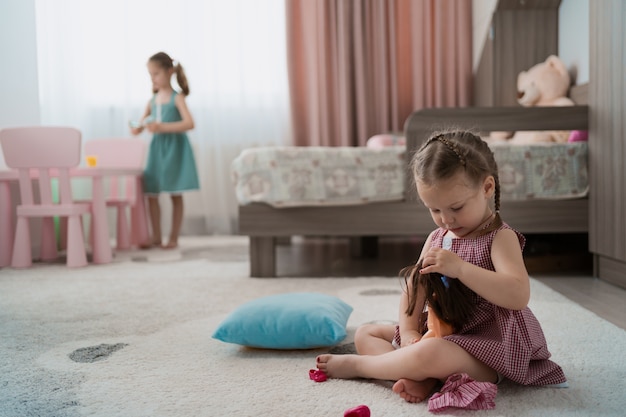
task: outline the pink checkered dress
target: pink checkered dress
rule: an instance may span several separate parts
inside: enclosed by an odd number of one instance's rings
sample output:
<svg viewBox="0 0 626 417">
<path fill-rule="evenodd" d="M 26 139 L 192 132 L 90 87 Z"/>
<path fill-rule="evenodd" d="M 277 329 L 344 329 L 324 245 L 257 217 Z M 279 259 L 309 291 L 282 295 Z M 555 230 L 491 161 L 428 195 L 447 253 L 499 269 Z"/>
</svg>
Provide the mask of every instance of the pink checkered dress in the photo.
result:
<svg viewBox="0 0 626 417">
<path fill-rule="evenodd" d="M 458 332 L 444 338 L 457 344 L 478 359 L 508 379 L 524 385 L 549 385 L 566 383 L 566 378 L 560 366 L 548 359 L 551 355 L 547 348 L 547 344 L 539 322 L 528 307 L 518 311 L 496 306 L 475 293 L 476 306 L 474 315 Z M 497 231 L 471 239 L 453 239 L 451 250 L 466 261 L 489 270 L 495 270 L 490 255 L 492 243 Z M 446 229 L 438 229 L 433 235 L 431 246 L 441 248 Z M 517 232 L 522 249 L 526 239 Z M 504 223 L 499 230 L 510 227 Z"/>
</svg>

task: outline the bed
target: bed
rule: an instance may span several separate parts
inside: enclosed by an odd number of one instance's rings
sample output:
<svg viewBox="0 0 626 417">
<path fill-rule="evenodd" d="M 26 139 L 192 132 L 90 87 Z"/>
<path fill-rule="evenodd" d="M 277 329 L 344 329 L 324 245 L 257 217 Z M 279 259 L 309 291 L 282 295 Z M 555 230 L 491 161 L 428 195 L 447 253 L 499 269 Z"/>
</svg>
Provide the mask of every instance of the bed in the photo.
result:
<svg viewBox="0 0 626 417">
<path fill-rule="evenodd" d="M 395 195 L 396 187 L 388 198 L 381 198 L 375 185 L 369 187 L 371 191 L 350 196 L 351 202 L 342 194 L 343 201 L 329 201 L 329 196 L 309 194 L 291 183 L 292 190 L 305 200 L 310 196 L 310 202 L 295 204 L 279 197 L 273 201 L 265 201 L 259 196 L 268 195 L 263 190 L 267 188 L 261 177 L 255 179 L 254 191 L 245 196 L 239 195 L 239 233 L 250 238 L 250 276 L 255 277 L 276 277 L 276 245 L 279 238 L 301 235 L 308 236 L 344 236 L 354 238 L 368 238 L 370 242 L 380 236 L 426 236 L 434 227 L 429 213 L 417 199 L 407 165 L 413 153 L 431 132 L 452 125 L 481 132 L 531 130 L 588 130 L 588 107 L 583 105 L 568 107 L 522 108 L 518 107 L 496 108 L 444 108 L 419 110 L 410 115 L 405 124 L 406 148 L 388 150 L 386 156 L 393 159 L 393 152 L 402 154 L 397 167 L 389 168 L 381 176 L 400 176 L 401 194 Z M 586 183 L 583 178 L 569 189 L 570 195 L 549 196 L 527 195 L 526 191 L 516 194 L 515 185 L 521 182 L 510 175 L 505 184 L 511 190 L 509 198 L 503 195 L 502 204 L 505 220 L 513 227 L 526 234 L 539 233 L 588 233 L 588 204 Z M 578 144 L 556 152 L 575 155 L 576 163 L 586 163 L 586 144 Z M 545 173 L 529 172 L 524 178 L 547 178 Z M 552 176 L 567 175 L 558 170 Z M 321 156 L 318 161 L 327 161 L 328 157 Z M 239 173 L 235 175 L 237 181 L 243 176 Z M 345 187 L 340 174 L 338 182 Z M 496 152 L 510 152 L 505 149 Z M 285 166 L 282 161 L 278 166 Z"/>
</svg>

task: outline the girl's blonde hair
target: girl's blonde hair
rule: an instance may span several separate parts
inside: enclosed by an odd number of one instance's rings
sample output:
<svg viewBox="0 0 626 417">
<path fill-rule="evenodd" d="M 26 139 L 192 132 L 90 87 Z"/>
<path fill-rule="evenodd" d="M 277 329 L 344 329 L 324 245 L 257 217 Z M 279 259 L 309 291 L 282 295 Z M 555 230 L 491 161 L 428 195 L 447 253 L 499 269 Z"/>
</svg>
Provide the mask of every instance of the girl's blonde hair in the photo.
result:
<svg viewBox="0 0 626 417">
<path fill-rule="evenodd" d="M 499 213 L 500 209 L 500 199 L 501 189 L 499 180 L 498 169 L 493 153 L 485 141 L 471 132 L 460 130 L 449 130 L 451 131 L 436 132 L 426 141 L 414 155 L 411 162 L 411 168 L 415 181 L 428 185 L 432 185 L 440 181 L 445 180 L 462 171 L 474 186 L 478 186 L 489 176 L 493 176 L 495 183 L 494 203 L 495 207 L 495 219 L 481 234 L 485 234 L 497 229 L 503 224 Z"/>
<path fill-rule="evenodd" d="M 184 70 L 182 66 L 179 62 L 175 62 L 167 53 L 163 52 L 158 52 L 149 58 L 149 62 L 152 62 L 156 64 L 160 67 L 166 70 L 174 69 L 176 76 L 177 82 L 181 89 L 182 93 L 186 96 L 188 96 L 190 92 L 188 82 Z M 153 93 L 156 93 L 157 91 L 153 89 Z"/>
</svg>

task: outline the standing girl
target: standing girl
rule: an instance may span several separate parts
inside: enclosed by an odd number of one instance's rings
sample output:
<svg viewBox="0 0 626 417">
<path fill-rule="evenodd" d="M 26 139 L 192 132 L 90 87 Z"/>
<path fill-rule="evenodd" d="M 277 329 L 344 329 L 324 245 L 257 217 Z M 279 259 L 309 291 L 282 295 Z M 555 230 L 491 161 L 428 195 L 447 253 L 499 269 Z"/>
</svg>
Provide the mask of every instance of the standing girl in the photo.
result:
<svg viewBox="0 0 626 417">
<path fill-rule="evenodd" d="M 372 324 L 360 327 L 355 334 L 355 344 L 359 355 L 319 355 L 316 366 L 333 378 L 353 378 L 357 377 L 397 381 L 392 389 L 408 402 L 418 402 L 427 398 L 438 381 L 444 381 L 451 375 L 464 373 L 476 381 L 497 383 L 504 377 L 523 385 L 566 385 L 566 379 L 561 367 L 548 359 L 550 355 L 540 324 L 527 306 L 530 294 L 529 279 L 522 256 L 524 237 L 504 223 L 499 214 L 500 186 L 497 166 L 491 151 L 485 142 L 470 132 L 455 131 L 435 134 L 415 153 L 411 165 L 420 199 L 428 209 L 437 228 L 428 236 L 419 259 L 420 267 L 406 278 L 407 287 L 400 300 L 399 326 Z M 418 273 L 444 284 L 444 290 L 437 293 L 438 298 L 453 297 L 469 299 L 471 307 L 450 334 L 422 339 L 423 305 L 435 303 L 431 292 L 434 287 L 413 278 Z M 493 211 L 491 205 L 492 197 L 495 203 Z"/>
<path fill-rule="evenodd" d="M 131 127 L 131 132 L 136 135 L 142 132 L 144 127 L 153 134 L 149 150 L 147 165 L 144 174 L 144 190 L 148 197 L 152 231 L 151 241 L 141 247 L 161 247 L 169 249 L 176 248 L 183 217 L 184 206 L 181 192 L 200 189 L 193 152 L 186 131 L 194 129 L 194 122 L 186 104 L 185 97 L 189 95 L 189 86 L 182 66 L 164 52 L 159 52 L 149 58 L 147 66 L 151 79 L 154 93 L 147 105 L 139 127 Z M 170 193 L 172 203 L 172 224 L 168 242 L 163 245 L 161 227 L 161 211 L 158 198 L 159 193 Z M 174 73 L 182 93 L 175 91 L 171 85 L 171 78 Z"/>
</svg>

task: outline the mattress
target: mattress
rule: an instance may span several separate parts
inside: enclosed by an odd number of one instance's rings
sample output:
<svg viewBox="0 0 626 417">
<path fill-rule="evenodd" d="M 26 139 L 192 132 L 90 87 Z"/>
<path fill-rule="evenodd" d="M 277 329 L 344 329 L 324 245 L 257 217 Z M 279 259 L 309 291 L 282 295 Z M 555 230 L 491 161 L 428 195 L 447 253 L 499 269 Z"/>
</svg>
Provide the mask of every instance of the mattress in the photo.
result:
<svg viewBox="0 0 626 417">
<path fill-rule="evenodd" d="M 404 198 L 406 149 L 402 146 L 391 146 L 378 149 L 363 147 L 262 147 L 246 149 L 232 162 L 232 171 L 236 197 L 240 205 L 262 202 L 277 207 L 351 205 L 385 201 L 399 201 Z M 524 145 L 490 144 L 498 164 L 502 200 L 565 199 L 586 197 L 588 190 L 587 159 L 588 146 L 586 142 L 563 144 L 542 144 Z"/>
<path fill-rule="evenodd" d="M 351 205 L 382 201 L 398 201 L 403 199 L 405 163 L 405 146 L 394 146 L 381 149 L 373 149 L 365 147 L 262 147 L 245 149 L 232 163 L 236 195 L 239 203 L 243 205 L 255 202 L 262 202 L 278 207 L 330 205 Z"/>
<path fill-rule="evenodd" d="M 579 198 L 587 196 L 589 190 L 587 162 L 588 158 L 588 142 L 575 142 L 560 144 L 549 143 L 526 145 L 490 144 L 498 166 L 502 200 L 563 199 Z"/>
</svg>

